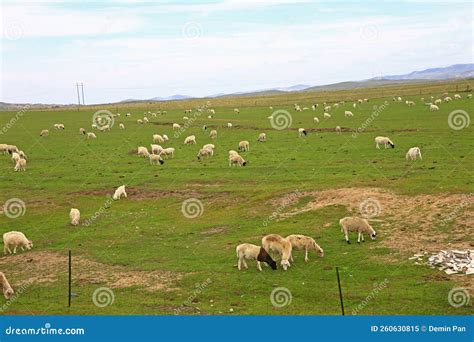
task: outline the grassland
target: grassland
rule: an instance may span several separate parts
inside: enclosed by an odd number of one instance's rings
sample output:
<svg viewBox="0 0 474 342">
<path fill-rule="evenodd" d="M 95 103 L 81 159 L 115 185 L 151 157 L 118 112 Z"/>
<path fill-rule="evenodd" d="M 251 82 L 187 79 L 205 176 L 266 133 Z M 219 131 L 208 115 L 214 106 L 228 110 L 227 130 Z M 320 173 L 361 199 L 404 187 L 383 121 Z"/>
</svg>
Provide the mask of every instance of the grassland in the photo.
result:
<svg viewBox="0 0 474 342">
<path fill-rule="evenodd" d="M 472 227 L 466 217 L 473 206 L 462 206 L 457 196 L 472 193 L 473 138 L 471 126 L 456 131 L 448 125 L 448 114 L 457 108 L 472 113 L 472 100 L 466 98 L 441 105 L 439 111 L 431 112 L 421 103 L 419 92 L 440 97 L 445 90 L 453 91 L 456 83 L 435 87 L 428 85 L 405 88 L 343 92 L 288 95 L 281 98 L 210 100 L 217 113 L 211 120 L 203 113 L 176 139 L 171 127 L 172 122 L 183 123 L 183 109 L 206 102 L 195 100 L 168 104 L 85 107 L 80 110 L 27 111 L 0 138 L 0 143 L 16 144 L 28 154 L 27 172 L 15 172 L 8 156 L 0 156 L 0 203 L 16 197 L 25 202 L 27 212 L 15 219 L 0 215 L 1 231 L 22 230 L 35 244 L 33 250 L 1 258 L 0 266 L 16 290 L 22 286 L 22 292 L 3 312 L 10 314 L 172 314 L 181 307 L 180 314 L 297 314 L 340 315 L 335 267 L 340 266 L 346 311 L 351 314 L 383 281 L 388 285 L 371 297 L 357 314 L 467 314 L 472 312 L 472 304 L 456 309 L 448 303 L 448 292 L 456 286 L 472 287 L 472 279 L 465 276 L 446 276 L 443 272 L 414 264 L 408 257 L 419 250 L 438 251 L 440 246 L 458 248 L 472 247 Z M 433 218 L 426 207 L 414 200 L 415 213 L 409 212 L 411 222 L 398 222 L 396 212 L 407 208 L 387 208 L 381 198 L 381 212 L 374 225 L 379 234 L 376 241 L 347 245 L 338 226 L 338 219 L 357 212 L 345 203 L 332 203 L 315 210 L 300 210 L 318 201 L 318 192 L 349 188 L 354 192 L 378 189 L 407 200 L 428 198 L 436 204 L 437 199 L 454 198 L 446 207 L 440 205 L 438 215 Z M 295 262 L 287 272 L 266 268 L 260 273 L 250 261 L 248 271 L 236 270 L 235 246 L 241 242 L 259 243 L 262 236 L 268 233 L 312 235 L 326 251 L 323 259 L 311 254 L 309 263 L 303 263 L 303 252 L 295 252 Z M 172 141 L 162 145 L 176 147 L 176 156 L 161 166 L 153 166 L 133 153 L 137 146 L 149 146 L 153 133 L 167 134 Z M 87 140 L 79 134 L 79 127 L 90 129 L 93 113 L 100 108 L 121 112 L 110 132 L 97 132 L 97 140 Z M 369 97 L 370 101 L 354 110 L 350 101 L 332 112 L 332 119 L 322 120 L 322 109 L 294 113 L 292 103 L 297 102 L 303 107 L 322 101 L 325 95 L 330 101 Z M 226 151 L 237 148 L 239 140 L 250 140 L 250 152 L 243 153 L 249 164 L 243 168 L 228 168 Z M 199 162 L 196 157 L 198 147 L 212 141 L 202 129 L 203 123 L 218 131 L 215 157 Z M 267 117 L 272 113 L 270 104 L 276 109 L 286 109 L 293 115 L 291 128 L 283 130 L 273 130 Z M 276 309 L 268 298 L 275 287 L 285 287 L 292 292 L 291 304 Z M 98 287 L 111 287 L 115 298 L 113 304 L 100 309 L 91 300 Z M 182 214 L 182 202 L 191 198 L 199 199 L 204 207 L 199 217 L 189 219 Z M 67 250 L 73 253 L 73 298 L 71 308 L 67 307 Z M 80 208 L 83 220 L 92 221 L 88 226 L 70 227 L 67 216 L 71 207 Z M 395 149 L 376 150 L 373 140 L 376 135 L 387 135 L 396 143 Z M 155 111 L 165 106 L 168 113 L 154 118 L 145 126 L 135 122 L 146 110 Z M 128 199 L 112 202 L 108 196 L 121 184 L 127 184 Z M 423 154 L 423 161 L 407 162 L 404 155 L 411 146 L 419 146 Z M 418 104 L 414 107 L 392 102 L 391 97 L 408 90 L 411 95 L 403 97 Z M 385 107 L 355 138 L 352 132 L 363 124 L 381 104 Z M 0 127 L 5 126 L 17 112 L 0 112 Z M 198 146 L 183 146 L 184 136 L 196 134 Z M 260 132 L 267 132 L 268 141 L 258 145 L 255 140 Z M 440 221 L 456 209 L 456 218 L 443 225 Z M 308 137 L 298 138 L 299 126 L 309 129 Z M 67 127 L 64 131 L 55 131 L 51 125 L 61 122 Z M 336 124 L 344 128 L 341 136 L 332 131 Z M 407 241 L 396 244 L 393 236 L 405 236 Z M 39 137 L 39 131 L 50 128 L 49 137 Z M 353 110 L 354 118 L 344 118 L 344 110 Z M 233 107 L 239 104 L 240 114 L 234 114 Z M 321 123 L 313 124 L 314 115 L 319 116 Z M 126 130 L 117 129 L 120 122 L 125 124 Z M 234 123 L 232 130 L 226 127 L 228 121 Z"/>
</svg>

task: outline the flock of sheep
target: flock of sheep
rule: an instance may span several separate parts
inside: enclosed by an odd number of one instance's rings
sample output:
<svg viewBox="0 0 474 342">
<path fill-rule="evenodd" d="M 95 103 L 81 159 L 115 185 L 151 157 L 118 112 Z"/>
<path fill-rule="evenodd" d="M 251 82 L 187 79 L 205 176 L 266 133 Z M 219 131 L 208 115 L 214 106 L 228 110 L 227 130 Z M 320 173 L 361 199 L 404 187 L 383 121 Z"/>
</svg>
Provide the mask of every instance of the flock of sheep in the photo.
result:
<svg viewBox="0 0 474 342">
<path fill-rule="evenodd" d="M 285 238 L 277 234 L 269 234 L 262 238 L 262 246 L 246 243 L 240 244 L 235 248 L 238 259 L 238 269 L 247 268 L 246 259 L 256 260 L 258 270 L 262 271 L 261 262 L 267 263 L 274 270 L 278 267 L 270 254 L 272 252 L 280 256 L 282 269 L 287 270 L 293 260 L 292 250 L 305 250 L 305 261 L 308 262 L 308 251 L 313 250 L 324 256 L 324 252 L 314 239 L 308 236 L 296 234 L 289 235 Z M 151 164 L 163 164 L 165 158 L 173 158 L 176 150 L 172 147 L 163 148 L 160 144 L 164 144 L 170 140 L 166 134 L 153 134 L 149 150 L 144 146 L 138 146 L 137 155 L 148 159 Z M 345 240 L 349 243 L 349 232 L 358 232 L 358 242 L 364 242 L 364 233 L 375 239 L 377 234 L 365 218 L 354 217 L 344 217 L 339 222 Z M 16 254 L 17 248 L 30 250 L 33 246 L 33 242 L 26 237 L 22 232 L 12 231 L 3 234 L 4 253 Z M 27 155 L 16 146 L 7 144 L 0 144 L 0 152 L 9 153 L 14 164 L 14 171 L 26 170 Z M 230 149 L 228 157 L 229 167 L 236 166 L 242 167 L 247 165 L 247 161 L 238 153 L 250 151 L 250 143 L 246 140 L 241 140 L 238 145 L 238 152 Z M 425 103 L 425 99 L 421 97 L 421 102 L 428 106 L 430 111 L 439 110 L 439 105 L 443 102 L 449 102 L 453 99 L 446 92 L 443 99 L 431 97 L 431 102 Z M 197 160 L 214 156 L 215 144 L 208 143 L 198 150 Z M 382 145 L 386 148 L 394 148 L 395 144 L 388 137 L 378 136 L 374 139 L 377 150 Z M 0 272 L 0 282 L 3 286 L 4 297 L 8 299 L 14 294 L 4 274 Z M 324 119 L 331 119 L 331 110 L 344 105 L 344 101 L 330 105 L 323 103 L 324 110 L 323 115 Z M 422 159 L 420 147 L 411 147 L 406 154 L 406 160 Z M 76 226 L 80 224 L 80 211 L 76 208 L 71 208 L 69 217 L 71 225 Z M 113 195 L 114 200 L 128 197 L 124 184 L 116 189 Z M 144 118 L 136 120 L 138 124 L 145 124 L 149 122 L 147 114 L 155 117 L 159 114 L 166 114 L 166 110 L 155 113 L 148 112 L 144 114 Z M 111 129 L 111 124 L 102 124 L 98 121 L 92 124 L 92 128 L 101 131 L 107 131 Z M 184 140 L 184 145 L 197 145 L 196 135 L 189 135 Z M 98 138 L 93 132 L 87 132 L 84 128 L 80 128 L 79 133 L 90 139 Z M 256 141 L 262 143 L 267 141 L 267 133 L 260 133 Z M 353 109 L 368 101 L 368 99 L 360 99 L 352 104 Z M 294 104 L 294 110 L 298 112 L 309 110 L 308 106 L 301 108 L 298 104 Z M 53 126 L 55 130 L 65 130 L 65 124 L 58 123 Z M 214 141 L 217 137 L 217 130 L 210 130 L 209 137 Z M 303 137 L 307 135 L 306 129 L 298 128 L 298 136 Z M 352 118 L 355 114 L 347 109 L 344 113 L 345 118 Z M 172 127 L 174 131 L 182 130 L 181 124 L 173 123 Z M 207 109 L 210 120 L 215 114 L 215 109 Z M 49 136 L 49 130 L 45 129 L 40 132 L 41 137 Z M 414 101 L 406 100 L 406 105 L 411 107 L 416 105 Z M 402 97 L 394 97 L 393 101 L 402 103 Z M 338 134 L 342 133 L 341 127 L 337 126 L 335 130 Z M 320 104 L 314 104 L 311 110 L 316 111 Z M 454 100 L 461 99 L 460 94 L 454 94 Z M 125 129 L 125 124 L 119 123 L 119 129 Z M 315 116 L 312 122 L 319 123 L 319 118 Z M 198 111 L 203 112 L 206 107 L 197 107 Z M 192 113 L 193 109 L 186 109 L 185 114 Z M 234 113 L 239 114 L 240 110 L 235 108 Z M 228 122 L 227 127 L 232 128 L 232 123 Z M 207 131 L 208 127 L 204 125 L 202 130 Z M 466 98 L 471 98 L 473 94 L 468 94 Z M 183 120 L 189 120 L 188 116 L 184 116 Z M 114 118 L 121 114 L 113 114 Z M 127 118 L 132 114 L 126 113 Z"/>
</svg>

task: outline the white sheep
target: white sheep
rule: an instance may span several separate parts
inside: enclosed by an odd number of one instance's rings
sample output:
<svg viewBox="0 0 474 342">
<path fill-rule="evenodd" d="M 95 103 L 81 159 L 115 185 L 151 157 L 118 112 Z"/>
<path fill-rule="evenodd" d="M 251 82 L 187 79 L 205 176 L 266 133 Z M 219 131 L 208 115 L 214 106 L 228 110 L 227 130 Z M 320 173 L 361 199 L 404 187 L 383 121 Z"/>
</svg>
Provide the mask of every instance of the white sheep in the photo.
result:
<svg viewBox="0 0 474 342">
<path fill-rule="evenodd" d="M 151 153 L 154 154 L 159 154 L 163 149 L 161 145 L 156 144 L 152 144 L 150 145 L 151 147 Z"/>
<path fill-rule="evenodd" d="M 417 104 L 413 101 L 411 101 L 407 100 L 406 102 L 407 106 L 411 107 L 409 106 L 414 106 Z"/>
<path fill-rule="evenodd" d="M 331 111 L 331 108 L 333 107 L 329 106 L 325 106 L 324 109 L 325 112 L 327 112 Z"/>
<path fill-rule="evenodd" d="M 288 240 L 277 234 L 270 234 L 262 237 L 262 246 L 266 251 L 268 253 L 272 251 L 279 254 L 281 257 L 281 261 L 280 263 L 285 271 L 291 266 L 289 260 L 291 256 L 292 250 L 292 244 Z"/>
<path fill-rule="evenodd" d="M 119 126 L 120 129 L 125 129 L 125 127 L 123 123 L 120 123 Z"/>
<path fill-rule="evenodd" d="M 318 117 L 314 117 L 313 120 L 315 123 L 319 123 L 319 118 Z"/>
<path fill-rule="evenodd" d="M 20 158 L 16 163 L 15 168 L 14 166 L 14 171 L 18 171 L 23 170 L 21 171 L 26 171 L 26 165 L 27 161 L 24 159 Z"/>
<path fill-rule="evenodd" d="M 121 185 L 123 186 L 119 186 L 115 191 L 113 195 L 113 200 L 118 200 L 122 198 L 123 197 L 127 198 L 127 194 L 125 189 L 125 185 Z"/>
<path fill-rule="evenodd" d="M 213 156 L 213 149 L 201 148 L 203 149 L 200 149 L 197 155 L 197 159 L 200 160 L 204 157 L 208 157 Z"/>
<path fill-rule="evenodd" d="M 237 108 L 234 108 L 234 113 L 239 114 L 240 112 L 241 111 Z"/>
<path fill-rule="evenodd" d="M 193 135 L 186 137 L 184 141 L 184 144 L 188 144 L 186 145 L 192 144 L 196 144 L 196 137 Z"/>
<path fill-rule="evenodd" d="M 331 115 L 329 113 L 325 112 L 324 113 L 323 115 L 325 119 L 331 118 Z"/>
<path fill-rule="evenodd" d="M 29 251 L 33 246 L 33 242 L 27 239 L 24 233 L 16 231 L 11 231 L 3 234 L 4 249 L 4 253 L 6 256 L 7 251 L 11 254 L 15 254 L 18 247 L 23 251 L 25 247 Z M 13 247 L 13 252 L 11 251 Z"/>
<path fill-rule="evenodd" d="M 146 117 L 143 118 L 143 123 L 148 123 L 149 121 L 150 120 Z"/>
<path fill-rule="evenodd" d="M 372 240 L 375 240 L 376 236 L 376 232 L 370 225 L 366 219 L 355 217 L 343 217 L 339 222 L 341 228 L 341 232 L 343 232 L 346 240 L 348 244 L 350 244 L 349 237 L 349 232 L 351 231 L 358 232 L 358 243 L 364 242 L 363 232 L 369 234 Z"/>
<path fill-rule="evenodd" d="M 233 127 L 232 123 L 228 122 L 227 125 L 228 128 L 232 128 Z"/>
<path fill-rule="evenodd" d="M 362 99 L 358 99 L 357 103 L 358 102 L 360 104 L 364 103 L 363 102 L 363 100 Z"/>
<path fill-rule="evenodd" d="M 160 154 L 149 154 L 149 156 L 150 164 L 154 164 L 153 163 L 162 165 L 164 162 L 164 161 L 161 156 L 161 152 Z"/>
<path fill-rule="evenodd" d="M 183 120 L 189 120 L 189 117 L 187 116 L 183 116 Z"/>
<path fill-rule="evenodd" d="M 79 224 L 80 218 L 80 212 L 79 210 L 75 208 L 71 208 L 69 215 L 70 219 L 70 224 L 74 226 L 76 226 Z"/>
<path fill-rule="evenodd" d="M 340 126 L 336 126 L 335 130 L 337 134 L 341 134 L 342 132 L 342 130 Z"/>
<path fill-rule="evenodd" d="M 440 108 L 436 105 L 432 104 L 430 104 L 430 111 L 438 111 L 439 109 Z"/>
<path fill-rule="evenodd" d="M 261 263 L 259 262 L 265 262 L 274 270 L 277 268 L 276 263 L 265 250 L 260 246 L 255 245 L 247 243 L 243 243 L 236 247 L 236 252 L 238 259 L 238 269 L 241 270 L 243 265 L 248 270 L 248 266 L 245 259 L 252 260 L 256 260 L 257 264 L 257 269 L 262 272 Z"/>
<path fill-rule="evenodd" d="M 307 135 L 307 131 L 303 128 L 299 128 L 298 131 L 299 137 L 305 136 Z"/>
<path fill-rule="evenodd" d="M 417 159 L 418 156 L 422 161 L 421 151 L 419 147 L 411 147 L 406 154 L 406 158 L 408 161 L 408 159 L 412 160 L 412 161 Z"/>
<path fill-rule="evenodd" d="M 216 139 L 217 137 L 217 131 L 215 130 L 211 130 L 209 135 L 211 139 Z"/>
<path fill-rule="evenodd" d="M 139 124 L 143 124 L 143 120 L 139 119 L 137 119 L 137 123 Z"/>
<path fill-rule="evenodd" d="M 19 154 L 20 153 L 14 152 L 13 151 L 11 159 L 14 165 L 15 164 L 21 159 L 21 158 Z"/>
<path fill-rule="evenodd" d="M 249 151 L 249 142 L 247 141 L 240 141 L 238 146 L 238 150 L 244 152 Z"/>
<path fill-rule="evenodd" d="M 139 146 L 137 150 L 137 154 L 140 156 L 147 158 L 149 157 L 149 153 L 146 147 L 140 146 Z"/>
<path fill-rule="evenodd" d="M 266 133 L 260 133 L 257 139 L 257 142 L 265 142 L 267 138 Z"/>
<path fill-rule="evenodd" d="M 395 146 L 394 144 L 388 137 L 378 136 L 375 138 L 376 148 L 379 149 L 380 149 L 379 145 L 384 145 L 385 148 L 388 148 L 390 145 L 393 149 Z"/>
<path fill-rule="evenodd" d="M 446 102 L 448 102 L 452 101 L 452 98 L 448 96 L 444 98 L 445 103 Z"/>
<path fill-rule="evenodd" d="M 14 295 L 14 291 L 10 285 L 6 277 L 3 272 L 0 272 L 0 284 L 2 287 L 3 292 L 5 299 L 9 300 Z"/>
<path fill-rule="evenodd" d="M 440 99 L 436 99 L 434 102 L 435 105 L 438 105 L 442 103 L 442 100 Z"/>
<path fill-rule="evenodd" d="M 454 99 L 456 100 L 461 99 L 461 95 L 459 94 L 454 94 Z"/>
<path fill-rule="evenodd" d="M 472 97 L 472 94 L 468 94 L 467 97 L 469 99 L 473 98 Z"/>
<path fill-rule="evenodd" d="M 215 147 L 215 145 L 213 144 L 205 144 L 203 147 L 203 149 L 210 149 L 214 151 Z"/>
<path fill-rule="evenodd" d="M 175 123 L 174 122 L 172 126 L 173 130 L 179 130 L 181 127 L 179 124 Z"/>
<path fill-rule="evenodd" d="M 87 135 L 87 139 L 96 139 L 96 137 L 95 133 L 91 132 L 88 132 Z"/>
<path fill-rule="evenodd" d="M 160 154 L 161 156 L 170 157 L 168 156 L 174 157 L 175 149 L 176 148 L 169 147 L 167 148 L 165 148 L 161 150 Z"/>
<path fill-rule="evenodd" d="M 345 111 L 345 117 L 352 117 L 355 115 L 351 112 L 353 111 Z"/>
<path fill-rule="evenodd" d="M 229 153 L 229 158 L 234 155 L 239 155 L 237 151 L 234 150 L 230 150 Z"/>
<path fill-rule="evenodd" d="M 153 142 L 156 143 L 160 143 L 160 144 L 165 142 L 164 138 L 160 135 L 159 134 L 155 134 L 151 137 L 153 138 Z"/>
<path fill-rule="evenodd" d="M 239 167 L 246 166 L 247 162 L 238 154 L 231 154 L 233 155 L 229 155 L 229 166 L 234 166 L 238 165 Z"/>
<path fill-rule="evenodd" d="M 64 124 L 54 124 L 54 128 L 57 130 L 60 129 L 64 130 L 65 128 Z"/>
<path fill-rule="evenodd" d="M 308 262 L 308 251 L 313 250 L 319 253 L 322 258 L 324 256 L 324 252 L 322 248 L 316 243 L 314 239 L 308 236 L 297 234 L 293 234 L 286 237 L 286 239 L 290 242 L 292 246 L 292 250 L 305 250 L 305 262 Z M 290 255 L 290 261 L 294 262 L 293 261 L 292 252 Z"/>
<path fill-rule="evenodd" d="M 162 136 L 165 141 L 169 141 L 169 137 L 165 134 L 162 135 Z"/>
<path fill-rule="evenodd" d="M 45 129 L 41 131 L 40 136 L 48 136 L 49 134 L 49 130 Z"/>
<path fill-rule="evenodd" d="M 18 153 L 20 157 L 21 158 L 26 160 L 28 159 L 26 154 L 25 154 L 21 149 Z"/>
</svg>

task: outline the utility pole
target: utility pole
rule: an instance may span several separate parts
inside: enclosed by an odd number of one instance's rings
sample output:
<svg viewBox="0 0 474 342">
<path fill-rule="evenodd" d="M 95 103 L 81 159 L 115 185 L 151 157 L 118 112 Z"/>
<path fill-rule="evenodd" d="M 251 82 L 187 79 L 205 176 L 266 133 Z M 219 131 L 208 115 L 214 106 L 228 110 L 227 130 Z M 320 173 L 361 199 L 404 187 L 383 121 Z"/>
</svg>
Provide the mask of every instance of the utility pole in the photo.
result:
<svg viewBox="0 0 474 342">
<path fill-rule="evenodd" d="M 83 83 L 81 83 L 82 98 L 82 104 L 85 105 L 84 100 L 84 96 Z"/>
<path fill-rule="evenodd" d="M 79 85 L 80 84 L 76 83 L 77 94 L 78 100 L 78 111 L 79 109 L 81 104 L 80 100 Z"/>
</svg>

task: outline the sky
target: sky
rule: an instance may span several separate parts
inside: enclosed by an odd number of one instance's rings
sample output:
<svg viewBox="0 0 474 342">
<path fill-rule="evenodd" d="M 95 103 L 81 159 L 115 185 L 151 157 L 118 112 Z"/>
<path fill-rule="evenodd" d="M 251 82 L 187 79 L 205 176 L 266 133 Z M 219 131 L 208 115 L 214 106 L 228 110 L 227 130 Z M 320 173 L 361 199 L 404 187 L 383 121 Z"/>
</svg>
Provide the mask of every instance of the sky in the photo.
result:
<svg viewBox="0 0 474 342">
<path fill-rule="evenodd" d="M 83 82 L 86 104 L 112 102 L 128 99 L 145 99 L 180 94 L 200 96 L 291 86 L 297 84 L 319 85 L 351 80 L 360 80 L 382 75 L 402 74 L 417 70 L 473 62 L 474 49 L 473 22 L 474 9 L 471 1 L 313 1 L 303 0 L 139 1 L 132 0 L 104 1 L 73 0 L 24 1 L 0 0 L 2 33 L 0 42 L 1 62 L 0 101 L 15 103 L 77 103 L 76 82 Z"/>
</svg>

